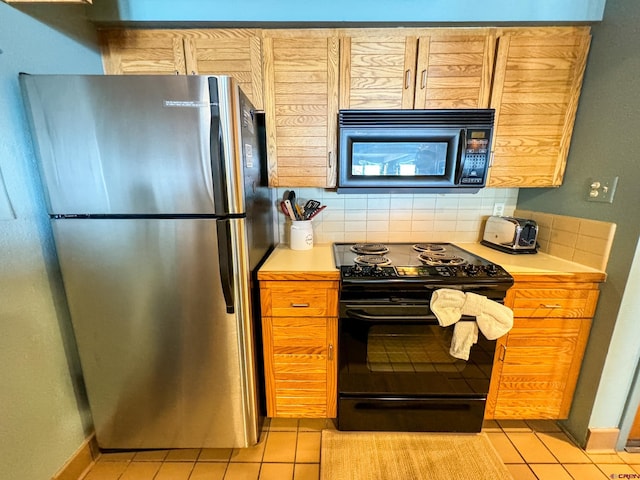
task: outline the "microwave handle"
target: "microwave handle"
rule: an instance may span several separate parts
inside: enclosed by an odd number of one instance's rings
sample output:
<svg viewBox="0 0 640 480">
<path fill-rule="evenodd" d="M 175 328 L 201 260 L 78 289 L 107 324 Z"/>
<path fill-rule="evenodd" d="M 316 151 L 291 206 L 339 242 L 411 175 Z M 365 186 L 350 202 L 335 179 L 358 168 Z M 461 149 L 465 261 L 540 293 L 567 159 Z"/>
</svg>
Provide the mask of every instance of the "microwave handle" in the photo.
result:
<svg viewBox="0 0 640 480">
<path fill-rule="evenodd" d="M 460 129 L 460 135 L 459 139 L 456 164 L 457 168 L 455 179 L 455 183 L 458 184 L 462 175 L 464 167 L 465 156 L 466 146 L 466 129 Z"/>
</svg>

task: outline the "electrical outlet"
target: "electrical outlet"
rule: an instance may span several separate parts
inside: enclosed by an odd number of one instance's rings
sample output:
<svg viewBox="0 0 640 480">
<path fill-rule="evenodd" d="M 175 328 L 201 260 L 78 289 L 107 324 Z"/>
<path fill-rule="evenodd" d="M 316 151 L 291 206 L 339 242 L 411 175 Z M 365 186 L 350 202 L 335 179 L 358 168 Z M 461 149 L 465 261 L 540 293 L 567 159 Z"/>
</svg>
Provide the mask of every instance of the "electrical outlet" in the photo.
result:
<svg viewBox="0 0 640 480">
<path fill-rule="evenodd" d="M 493 211 L 493 215 L 496 216 L 504 216 L 504 212 L 505 204 L 501 202 L 502 203 L 494 203 Z"/>
<path fill-rule="evenodd" d="M 593 179 L 589 180 L 587 196 L 587 201 L 593 202 L 612 203 L 616 189 L 619 176 L 614 177 Z"/>
</svg>

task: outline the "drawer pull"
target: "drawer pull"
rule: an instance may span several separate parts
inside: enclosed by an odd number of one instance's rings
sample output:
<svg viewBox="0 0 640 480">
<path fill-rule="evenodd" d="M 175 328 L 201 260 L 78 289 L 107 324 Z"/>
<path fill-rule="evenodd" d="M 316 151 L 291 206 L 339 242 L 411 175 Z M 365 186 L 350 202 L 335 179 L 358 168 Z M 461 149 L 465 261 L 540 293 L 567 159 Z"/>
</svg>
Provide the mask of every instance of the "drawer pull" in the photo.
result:
<svg viewBox="0 0 640 480">
<path fill-rule="evenodd" d="M 403 88 L 407 89 L 409 88 L 411 80 L 411 71 L 409 68 L 405 73 L 405 87 Z"/>
<path fill-rule="evenodd" d="M 499 357 L 499 361 L 500 361 L 504 362 L 506 355 L 507 346 L 503 344 L 501 345 L 502 349 L 501 353 Z"/>
<path fill-rule="evenodd" d="M 294 308 L 307 308 L 311 305 L 308 303 L 291 303 L 291 307 Z"/>
<path fill-rule="evenodd" d="M 541 304 L 540 306 L 544 308 L 554 309 L 558 309 L 563 307 L 562 306 L 558 304 Z"/>
</svg>

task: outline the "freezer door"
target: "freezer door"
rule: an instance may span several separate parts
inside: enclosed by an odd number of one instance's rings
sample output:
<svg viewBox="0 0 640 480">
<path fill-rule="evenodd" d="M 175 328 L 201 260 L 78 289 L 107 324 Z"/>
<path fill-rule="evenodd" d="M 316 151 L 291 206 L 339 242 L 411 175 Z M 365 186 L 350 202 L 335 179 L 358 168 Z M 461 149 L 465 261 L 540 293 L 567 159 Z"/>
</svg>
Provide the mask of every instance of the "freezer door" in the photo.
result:
<svg viewBox="0 0 640 480">
<path fill-rule="evenodd" d="M 227 448 L 254 445 L 258 438 L 258 426 L 253 329 L 250 297 L 244 220 L 218 221 L 210 219 L 156 219 L 134 220 L 110 219 L 54 219 L 52 225 L 98 442 L 102 448 Z M 219 244 L 229 245 L 229 250 L 220 252 L 226 264 L 221 271 Z M 226 232 L 220 239 L 217 232 Z"/>
<path fill-rule="evenodd" d="M 242 167 L 239 134 L 240 110 L 237 85 L 230 77 L 184 76 L 125 76 L 23 75 L 20 79 L 32 125 L 33 136 L 51 214 L 78 215 L 226 214 L 243 212 Z M 227 197 L 230 187 L 233 198 Z"/>
</svg>

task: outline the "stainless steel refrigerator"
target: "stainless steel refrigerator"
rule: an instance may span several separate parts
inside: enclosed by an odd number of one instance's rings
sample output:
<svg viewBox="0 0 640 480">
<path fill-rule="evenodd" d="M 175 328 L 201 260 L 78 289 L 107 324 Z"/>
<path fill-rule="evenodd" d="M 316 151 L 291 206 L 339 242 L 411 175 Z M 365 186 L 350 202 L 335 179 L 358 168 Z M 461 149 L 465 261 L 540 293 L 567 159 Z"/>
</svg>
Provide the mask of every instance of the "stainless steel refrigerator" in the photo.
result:
<svg viewBox="0 0 640 480">
<path fill-rule="evenodd" d="M 274 243 L 272 193 L 265 185 L 265 161 L 260 118 L 232 78 L 223 76 L 84 76 L 20 74 L 20 81 L 32 127 L 32 132 L 83 373 L 99 446 L 106 449 L 247 447 L 257 442 L 259 433 L 258 355 L 256 289 L 252 289 L 253 274 Z"/>
</svg>

